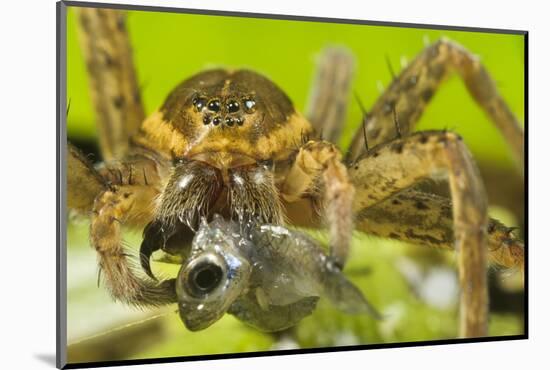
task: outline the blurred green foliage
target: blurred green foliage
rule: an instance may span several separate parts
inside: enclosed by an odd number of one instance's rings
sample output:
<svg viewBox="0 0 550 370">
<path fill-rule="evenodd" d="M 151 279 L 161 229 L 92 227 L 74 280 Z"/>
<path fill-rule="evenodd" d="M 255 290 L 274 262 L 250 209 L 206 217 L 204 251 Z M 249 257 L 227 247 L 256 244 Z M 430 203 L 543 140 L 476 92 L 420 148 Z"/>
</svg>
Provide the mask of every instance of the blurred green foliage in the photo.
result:
<svg viewBox="0 0 550 370">
<path fill-rule="evenodd" d="M 397 72 L 402 63 L 411 59 L 423 49 L 426 40 L 433 42 L 442 36 L 457 41 L 479 56 L 490 72 L 512 110 L 522 122 L 524 113 L 524 36 L 388 27 L 338 24 L 131 11 L 127 17 L 144 104 L 148 113 L 157 108 L 171 89 L 182 80 L 203 69 L 218 66 L 250 68 L 269 76 L 287 92 L 301 111 L 305 108 L 316 61 L 321 50 L 328 45 L 345 45 L 355 54 L 357 70 L 352 87 L 369 107 L 380 94 L 379 85 L 388 86 L 392 78 L 385 60 L 387 56 Z M 410 285 L 395 266 L 404 255 L 415 255 L 415 247 L 364 236 L 355 237 L 348 271 L 369 268 L 369 272 L 350 276 L 380 311 L 390 314 L 391 319 L 378 323 L 370 317 L 344 315 L 322 300 L 315 313 L 302 321 L 292 334 L 293 339 L 301 348 L 366 343 L 414 341 L 457 337 L 457 307 L 442 309 L 427 305 L 412 292 Z M 113 327 L 134 322 L 140 327 L 140 322 L 146 315 L 112 302 L 102 288 L 97 289 L 95 256 L 88 246 L 87 223 L 69 226 L 69 290 L 69 342 L 102 332 L 106 347 L 116 348 L 118 339 L 110 342 Z M 161 319 L 161 340 L 123 353 L 97 352 L 72 357 L 74 361 L 87 361 L 172 356 L 267 350 L 277 344 L 277 338 L 247 327 L 228 315 L 209 329 L 196 333 L 187 332 L 171 307 Z M 454 76 L 440 89 L 422 117 L 419 128 L 451 128 L 461 133 L 477 159 L 502 168 L 512 168 L 513 161 L 501 136 L 469 96 L 459 77 Z M 84 63 L 78 43 L 74 14 L 70 9 L 68 19 L 68 98 L 71 102 L 68 118 L 68 138 L 94 139 L 96 134 Z M 518 316 L 491 314 L 490 335 L 520 334 L 524 330 Z M 353 102 L 350 106 L 341 144 L 344 149 L 362 120 L 359 107 Z M 436 264 L 452 267 L 452 255 L 435 251 Z M 139 246 L 139 234 L 127 237 L 127 244 Z M 86 345 L 86 340 L 72 347 Z"/>
</svg>

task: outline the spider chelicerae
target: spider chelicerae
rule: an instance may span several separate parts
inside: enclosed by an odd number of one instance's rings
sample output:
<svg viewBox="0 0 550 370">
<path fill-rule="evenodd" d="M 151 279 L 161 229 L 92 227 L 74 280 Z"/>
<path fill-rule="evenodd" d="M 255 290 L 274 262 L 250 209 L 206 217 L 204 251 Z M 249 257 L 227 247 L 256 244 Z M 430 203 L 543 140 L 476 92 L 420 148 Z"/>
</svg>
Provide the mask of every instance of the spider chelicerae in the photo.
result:
<svg viewBox="0 0 550 370">
<path fill-rule="evenodd" d="M 100 145 L 105 162 L 93 166 L 73 145 L 68 144 L 68 207 L 91 217 L 90 240 L 97 253 L 105 285 L 114 299 L 140 306 L 169 304 L 177 301 L 174 280 L 157 280 L 140 272 L 122 244 L 122 225 L 144 230 L 140 261 L 146 268 L 152 252 L 161 248 L 169 253 L 190 240 L 201 218 L 215 214 L 259 224 L 290 225 L 329 229 L 329 257 L 334 265 L 344 268 L 353 229 L 374 235 L 457 251 L 461 290 L 461 336 L 482 336 L 487 334 L 487 259 L 498 265 L 523 268 L 523 243 L 505 225 L 488 217 L 485 189 L 470 153 L 458 134 L 448 131 L 414 131 L 415 124 L 441 83 L 452 73 L 459 73 L 472 97 L 493 121 L 508 142 L 519 162 L 523 162 L 523 131 L 504 101 L 486 70 L 474 56 L 458 44 L 443 39 L 430 45 L 397 76 L 368 112 L 364 109 L 363 122 L 344 156 L 334 143 L 339 139 L 347 106 L 353 66 L 353 57 L 343 48 L 326 49 L 319 64 L 308 115 L 298 112 L 286 94 L 269 79 L 254 71 L 218 69 L 204 71 L 184 81 L 170 93 L 161 107 L 148 117 L 144 117 L 123 15 L 115 11 L 83 8 L 79 10 L 79 23 L 100 133 Z M 450 199 L 416 188 L 426 178 L 445 179 L 450 184 Z"/>
</svg>

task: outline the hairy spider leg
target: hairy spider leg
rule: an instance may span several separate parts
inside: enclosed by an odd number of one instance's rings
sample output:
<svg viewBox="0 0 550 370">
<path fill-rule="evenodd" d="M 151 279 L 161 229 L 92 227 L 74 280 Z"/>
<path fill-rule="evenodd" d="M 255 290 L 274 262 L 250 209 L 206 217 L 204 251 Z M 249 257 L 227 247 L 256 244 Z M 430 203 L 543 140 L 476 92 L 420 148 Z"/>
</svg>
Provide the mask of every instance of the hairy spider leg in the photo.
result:
<svg viewBox="0 0 550 370">
<path fill-rule="evenodd" d="M 331 47 L 324 50 L 321 55 L 318 63 L 315 77 L 310 94 L 308 107 L 306 115 L 318 136 L 325 140 L 336 144 L 340 138 L 345 122 L 349 98 L 354 71 L 354 58 L 350 51 L 342 47 Z"/>
<path fill-rule="evenodd" d="M 349 253 L 349 246 L 353 229 L 352 205 L 354 194 L 354 189 L 348 177 L 347 169 L 341 161 L 341 154 L 334 144 L 322 141 L 310 141 L 300 148 L 292 165 L 288 172 L 284 182 L 281 186 L 281 193 L 284 200 L 292 202 L 306 195 L 313 196 L 318 202 L 323 212 L 330 236 L 330 253 L 335 262 L 340 268 L 344 266 Z"/>
<path fill-rule="evenodd" d="M 375 236 L 394 239 L 419 245 L 454 250 L 454 243 L 455 239 L 453 226 L 452 204 L 448 198 L 415 190 L 409 189 L 394 195 L 387 199 L 376 204 L 357 211 L 355 222 L 356 228 Z M 506 226 L 497 220 L 490 218 L 487 225 L 488 239 L 488 256 L 490 263 L 505 267 L 522 270 L 524 263 L 524 242 L 515 235 L 512 228 Z"/>
<path fill-rule="evenodd" d="M 499 93 L 494 82 L 487 71 L 478 59 L 461 46 L 448 40 L 442 39 L 428 47 L 407 66 L 393 81 L 387 90 L 379 97 L 366 117 L 366 135 L 370 146 L 374 146 L 391 140 L 396 136 L 393 112 L 395 108 L 402 133 L 405 135 L 413 130 L 424 110 L 443 81 L 450 76 L 451 72 L 456 71 L 460 75 L 472 97 L 491 119 L 510 145 L 519 165 L 523 163 L 524 149 L 523 151 L 524 135 L 521 126 Z M 346 157 L 348 163 L 353 162 L 365 152 L 365 147 L 363 129 L 359 128 L 353 138 Z"/>
<path fill-rule="evenodd" d="M 354 214 L 364 210 L 427 178 L 439 178 L 445 175 L 448 179 L 452 196 L 455 244 L 458 252 L 459 279 L 461 288 L 460 307 L 461 320 L 460 335 L 464 337 L 477 337 L 487 335 L 488 302 L 486 273 L 487 269 L 486 252 L 488 215 L 485 189 L 471 155 L 459 136 L 455 133 L 431 131 L 416 133 L 402 139 L 398 139 L 371 149 L 368 154 L 360 158 L 349 169 L 349 175 L 356 191 L 356 197 L 353 206 Z"/>
</svg>

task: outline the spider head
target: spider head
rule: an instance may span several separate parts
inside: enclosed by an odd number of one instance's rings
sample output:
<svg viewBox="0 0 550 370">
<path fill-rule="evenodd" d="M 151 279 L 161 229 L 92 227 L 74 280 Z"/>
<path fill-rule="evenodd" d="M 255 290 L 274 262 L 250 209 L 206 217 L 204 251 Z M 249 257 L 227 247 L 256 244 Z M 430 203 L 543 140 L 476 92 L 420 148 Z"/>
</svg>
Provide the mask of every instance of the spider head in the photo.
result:
<svg viewBox="0 0 550 370">
<path fill-rule="evenodd" d="M 177 129 L 186 130 L 185 126 L 191 126 L 197 131 L 203 132 L 207 131 L 218 132 L 223 129 L 234 128 L 233 132 L 245 132 L 261 121 L 265 131 L 285 121 L 294 111 L 293 104 L 285 93 L 271 81 L 258 73 L 247 70 L 232 70 L 214 69 L 200 73 L 185 81 L 175 88 L 167 98 L 161 109 L 166 121 L 171 122 Z M 226 130 L 224 136 L 231 132 Z"/>
<path fill-rule="evenodd" d="M 255 72 L 247 70 L 236 70 L 214 69 L 200 73 L 181 83 L 169 95 L 159 110 L 144 122 L 140 134 L 144 136 L 139 139 L 151 146 L 153 142 L 157 150 L 164 150 L 179 158 L 183 157 L 200 160 L 218 168 L 224 168 L 252 164 L 259 160 L 275 159 L 277 155 L 285 156 L 299 144 L 303 135 L 310 133 L 312 129 L 308 121 L 296 111 L 289 97 L 269 79 Z M 229 154 L 228 158 L 219 159 L 224 154 Z"/>
</svg>

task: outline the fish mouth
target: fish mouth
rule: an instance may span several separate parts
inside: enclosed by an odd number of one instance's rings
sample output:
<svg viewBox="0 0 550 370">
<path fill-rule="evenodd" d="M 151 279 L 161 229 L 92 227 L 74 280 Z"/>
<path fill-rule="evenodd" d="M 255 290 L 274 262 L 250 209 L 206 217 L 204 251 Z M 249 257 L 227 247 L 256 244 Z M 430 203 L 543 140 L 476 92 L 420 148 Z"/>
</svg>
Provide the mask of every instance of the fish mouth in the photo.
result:
<svg viewBox="0 0 550 370">
<path fill-rule="evenodd" d="M 206 329 L 212 325 L 216 322 L 224 315 L 225 311 L 219 312 L 208 312 L 203 309 L 199 309 L 200 305 L 197 306 L 190 310 L 185 307 L 181 304 L 179 304 L 179 315 L 185 326 L 188 330 L 193 331 L 198 331 Z"/>
</svg>

